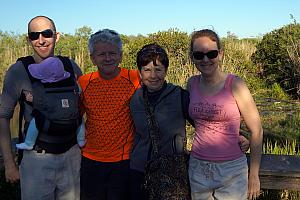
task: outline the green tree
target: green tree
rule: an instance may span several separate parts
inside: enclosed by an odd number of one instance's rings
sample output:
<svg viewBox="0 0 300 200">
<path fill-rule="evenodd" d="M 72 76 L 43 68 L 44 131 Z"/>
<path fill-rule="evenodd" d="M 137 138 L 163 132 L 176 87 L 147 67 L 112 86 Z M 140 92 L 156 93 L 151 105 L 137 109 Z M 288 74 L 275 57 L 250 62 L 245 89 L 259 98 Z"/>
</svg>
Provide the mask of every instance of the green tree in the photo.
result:
<svg viewBox="0 0 300 200">
<path fill-rule="evenodd" d="M 123 57 L 121 65 L 126 68 L 129 69 L 137 69 L 136 63 L 136 59 L 137 53 L 144 45 L 150 43 L 149 38 L 146 37 L 141 35 L 137 35 L 139 36 L 132 36 L 125 38 L 122 38 L 122 42 L 125 39 L 125 42 L 123 46 Z"/>
<path fill-rule="evenodd" d="M 9 66 L 14 63 L 17 59 L 19 57 L 27 55 L 31 53 L 31 49 L 30 49 L 26 39 L 26 35 L 25 34 L 19 35 L 17 35 L 12 32 L 9 33 L 0 31 L 0 58 L 1 56 L 0 63 L 0 85 L 2 89 L 2 86 L 4 75 Z"/>
<path fill-rule="evenodd" d="M 300 89 L 299 82 L 300 78 L 299 67 L 300 67 L 299 63 L 300 47 L 299 49 L 300 33 L 300 24 L 295 22 L 278 29 L 277 29 L 263 36 L 262 40 L 257 46 L 257 51 L 253 55 L 253 60 L 260 68 L 261 76 L 266 79 L 269 83 L 273 84 L 277 82 L 288 93 L 295 98 L 300 98 Z"/>
<path fill-rule="evenodd" d="M 66 34 L 62 34 L 59 42 L 57 43 L 56 50 L 58 54 L 70 57 L 70 58 L 74 59 L 81 68 L 84 73 L 85 73 L 92 70 L 91 69 L 93 65 L 89 58 L 88 45 L 88 40 L 91 34 L 92 34 L 92 30 L 90 27 L 84 26 L 75 30 L 75 35 Z"/>
</svg>

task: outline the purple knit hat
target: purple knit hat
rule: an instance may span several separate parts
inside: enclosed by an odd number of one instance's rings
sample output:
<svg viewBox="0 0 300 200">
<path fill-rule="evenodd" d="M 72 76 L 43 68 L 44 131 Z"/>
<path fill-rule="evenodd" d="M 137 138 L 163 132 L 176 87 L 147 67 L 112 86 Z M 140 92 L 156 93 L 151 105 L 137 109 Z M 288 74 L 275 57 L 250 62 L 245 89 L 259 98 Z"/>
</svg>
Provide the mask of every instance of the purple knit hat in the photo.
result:
<svg viewBox="0 0 300 200">
<path fill-rule="evenodd" d="M 28 67 L 30 74 L 35 78 L 41 80 L 42 83 L 51 83 L 60 81 L 70 77 L 70 73 L 64 70 L 64 68 L 63 64 L 59 58 L 55 57 L 50 57 L 40 62 L 42 63 L 34 64 L 30 64 Z"/>
</svg>

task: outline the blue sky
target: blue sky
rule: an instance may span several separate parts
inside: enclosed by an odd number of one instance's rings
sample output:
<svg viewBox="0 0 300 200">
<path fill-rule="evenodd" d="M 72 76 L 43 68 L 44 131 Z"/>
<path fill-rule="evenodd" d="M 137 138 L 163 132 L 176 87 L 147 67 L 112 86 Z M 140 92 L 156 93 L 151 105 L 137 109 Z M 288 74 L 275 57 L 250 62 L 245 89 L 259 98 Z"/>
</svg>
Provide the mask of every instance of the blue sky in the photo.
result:
<svg viewBox="0 0 300 200">
<path fill-rule="evenodd" d="M 1 0 L 0 25 L 0 30 L 19 34 L 26 33 L 27 29 L 27 22 L 33 17 L 37 15 L 47 15 L 55 21 L 58 31 L 65 33 L 69 33 L 74 34 L 75 30 L 84 26 L 89 26 L 94 31 L 105 28 L 114 29 L 120 33 L 127 35 L 147 34 L 167 30 L 171 28 L 176 28 L 189 34 L 194 30 L 205 28 L 212 28 L 223 37 L 230 31 L 240 38 L 261 36 L 266 33 L 283 26 L 292 22 L 290 14 L 300 23 L 300 0 L 204 0 L 117 0 L 51 0 L 45 1 L 37 0 Z"/>
</svg>

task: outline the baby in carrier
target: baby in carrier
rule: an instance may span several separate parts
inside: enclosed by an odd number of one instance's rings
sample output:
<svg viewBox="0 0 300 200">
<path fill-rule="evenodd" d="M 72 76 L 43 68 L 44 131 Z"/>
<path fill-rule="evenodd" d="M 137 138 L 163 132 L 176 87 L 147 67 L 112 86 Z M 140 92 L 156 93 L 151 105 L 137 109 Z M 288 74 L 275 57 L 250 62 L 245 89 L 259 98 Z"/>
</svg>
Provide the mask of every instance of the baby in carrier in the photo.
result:
<svg viewBox="0 0 300 200">
<path fill-rule="evenodd" d="M 70 77 L 70 73 L 65 70 L 63 64 L 59 58 L 54 57 L 50 57 L 37 64 L 31 64 L 28 66 L 28 70 L 32 77 L 38 79 L 42 83 L 55 83 L 61 81 Z M 39 131 L 36 125 L 36 119 L 33 117 L 29 124 L 28 128 L 24 142 L 16 145 L 17 149 L 32 150 L 35 143 L 38 136 Z M 78 127 L 76 131 L 77 137 L 78 146 L 82 147 L 86 144 L 85 137 L 85 127 L 83 119 L 81 123 Z M 33 102 L 33 95 L 28 91 L 25 95 L 27 102 Z"/>
</svg>

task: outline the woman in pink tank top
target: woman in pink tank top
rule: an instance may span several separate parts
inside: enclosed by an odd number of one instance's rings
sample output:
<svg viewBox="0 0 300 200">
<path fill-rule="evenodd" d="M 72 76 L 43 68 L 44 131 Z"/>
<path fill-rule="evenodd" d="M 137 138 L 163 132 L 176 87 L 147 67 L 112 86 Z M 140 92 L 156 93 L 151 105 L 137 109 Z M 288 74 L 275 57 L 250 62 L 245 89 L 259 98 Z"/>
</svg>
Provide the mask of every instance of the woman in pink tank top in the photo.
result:
<svg viewBox="0 0 300 200">
<path fill-rule="evenodd" d="M 260 193 L 259 169 L 261 156 L 263 132 L 260 117 L 256 105 L 250 92 L 243 80 L 231 74 L 227 74 L 220 70 L 219 65 L 223 55 L 223 51 L 219 37 L 214 31 L 207 29 L 193 32 L 190 45 L 190 56 L 194 64 L 201 74 L 191 77 L 188 82 L 188 88 L 190 95 L 189 115 L 194 120 L 195 124 L 196 134 L 193 143 L 189 169 L 192 199 L 232 199 L 230 200 L 250 199 L 258 197 Z M 238 143 L 240 123 L 241 115 L 244 120 L 251 133 L 250 140 L 250 169 L 248 175 L 248 169 L 247 160 Z"/>
</svg>

